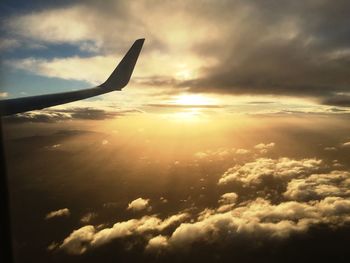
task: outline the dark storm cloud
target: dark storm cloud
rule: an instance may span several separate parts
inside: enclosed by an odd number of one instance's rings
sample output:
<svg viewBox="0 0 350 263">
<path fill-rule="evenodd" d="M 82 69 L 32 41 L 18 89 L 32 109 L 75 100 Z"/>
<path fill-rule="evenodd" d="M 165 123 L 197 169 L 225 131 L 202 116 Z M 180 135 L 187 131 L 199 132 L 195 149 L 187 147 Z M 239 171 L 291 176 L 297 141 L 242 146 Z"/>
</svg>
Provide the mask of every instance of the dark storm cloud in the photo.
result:
<svg viewBox="0 0 350 263">
<path fill-rule="evenodd" d="M 189 86 L 194 91 L 203 91 L 238 94 L 263 94 L 315 97 L 322 101 L 349 106 L 347 100 L 337 101 L 327 100 L 328 97 L 340 92 L 350 92 L 349 68 L 350 62 L 350 21 L 348 17 L 350 10 L 350 1 L 272 1 L 233 1 L 229 3 L 213 5 L 211 10 L 208 6 L 202 7 L 208 12 L 207 17 L 214 16 L 214 22 L 222 25 L 220 37 L 216 38 L 208 37 L 208 41 L 194 46 L 193 51 L 204 57 L 215 57 L 218 61 L 217 65 L 202 69 L 203 77 L 183 82 L 180 86 Z"/>
</svg>

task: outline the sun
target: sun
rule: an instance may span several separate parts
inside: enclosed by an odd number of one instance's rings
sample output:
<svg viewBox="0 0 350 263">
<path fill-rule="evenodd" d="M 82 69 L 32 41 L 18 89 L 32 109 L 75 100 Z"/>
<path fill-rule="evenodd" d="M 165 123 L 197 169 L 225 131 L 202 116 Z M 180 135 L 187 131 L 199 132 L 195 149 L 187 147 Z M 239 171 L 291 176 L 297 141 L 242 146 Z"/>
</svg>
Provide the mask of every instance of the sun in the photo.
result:
<svg viewBox="0 0 350 263">
<path fill-rule="evenodd" d="M 166 115 L 171 117 L 171 119 L 178 121 L 192 122 L 195 121 L 197 122 L 206 118 L 204 112 L 206 108 L 210 107 L 215 107 L 219 102 L 214 98 L 206 95 L 200 94 L 193 94 L 185 93 L 173 97 L 170 101 L 170 104 L 176 106 L 175 111 Z"/>
</svg>

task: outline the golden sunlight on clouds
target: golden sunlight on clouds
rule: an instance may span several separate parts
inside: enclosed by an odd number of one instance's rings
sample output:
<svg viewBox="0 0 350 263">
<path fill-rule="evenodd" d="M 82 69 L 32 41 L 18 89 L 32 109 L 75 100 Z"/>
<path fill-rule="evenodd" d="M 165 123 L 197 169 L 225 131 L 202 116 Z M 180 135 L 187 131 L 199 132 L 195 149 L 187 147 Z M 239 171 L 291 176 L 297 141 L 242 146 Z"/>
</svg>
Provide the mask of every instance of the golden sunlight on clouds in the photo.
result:
<svg viewBox="0 0 350 263">
<path fill-rule="evenodd" d="M 165 114 L 164 113 L 164 117 L 177 122 L 186 122 L 191 123 L 200 121 L 204 121 L 203 117 L 200 110 L 198 109 L 193 108 L 184 110 L 180 111 L 177 111 L 173 113 Z"/>
<path fill-rule="evenodd" d="M 17 262 L 27 262 L 30 257 L 38 262 L 202 262 L 314 262 L 323 259 L 333 262 L 349 262 L 350 252 L 346 246 L 350 241 L 350 44 L 350 1 L 313 0 L 297 1 L 221 0 L 131 1 L 119 0 L 97 1 L 41 1 L 37 4 L 18 6 L 26 0 L 13 1 L 5 0 L 0 6 L 5 7 L 0 45 L 4 60 L 4 84 L 0 99 L 89 88 L 105 82 L 136 39 L 144 38 L 145 42 L 129 82 L 123 89 L 87 99 L 3 118 L 3 139 L 9 178 L 14 250 Z"/>
</svg>

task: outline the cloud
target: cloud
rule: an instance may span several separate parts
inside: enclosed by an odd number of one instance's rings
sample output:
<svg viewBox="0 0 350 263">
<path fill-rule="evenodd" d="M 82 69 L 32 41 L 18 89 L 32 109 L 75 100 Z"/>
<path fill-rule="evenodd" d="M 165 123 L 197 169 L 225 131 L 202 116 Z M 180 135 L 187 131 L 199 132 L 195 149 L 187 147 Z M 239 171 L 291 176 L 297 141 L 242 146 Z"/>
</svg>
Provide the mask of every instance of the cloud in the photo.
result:
<svg viewBox="0 0 350 263">
<path fill-rule="evenodd" d="M 43 41 L 56 43 L 57 41 L 62 43 L 66 42 L 70 43 L 78 41 L 88 40 L 90 38 L 88 35 L 90 31 L 86 23 L 78 23 L 84 10 L 83 6 L 73 6 L 68 8 L 61 8 L 36 12 L 27 14 L 6 20 L 7 27 L 25 38 L 39 39 Z M 66 17 L 59 24 L 55 18 L 55 17 Z M 89 14 L 88 10 L 85 10 L 85 14 Z M 41 22 L 45 20 L 45 24 Z"/>
<path fill-rule="evenodd" d="M 287 199 L 294 200 L 309 200 L 320 199 L 329 196 L 350 196 L 350 173 L 345 171 L 333 171 L 327 174 L 313 174 L 305 178 L 291 180 L 288 184 L 287 189 L 283 194 Z"/>
<path fill-rule="evenodd" d="M 202 77 L 184 82 L 183 85 L 190 86 L 192 91 L 206 91 L 236 94 L 265 94 L 321 98 L 320 100 L 326 102 L 329 97 L 341 92 L 349 92 L 349 83 L 346 77 L 348 73 L 346 66 L 349 61 L 349 38 L 344 36 L 344 32 L 349 32 L 349 25 L 346 21 L 344 10 L 350 10 L 350 4 L 345 1 L 341 1 L 335 5 L 333 1 L 306 1 L 296 4 L 270 1 L 264 5 L 258 1 L 235 1 L 228 4 L 203 7 L 208 13 L 215 17 L 215 23 L 222 26 L 218 39 L 210 39 L 205 43 L 201 43 L 195 50 L 203 56 L 213 56 L 220 62 L 213 66 L 208 66 L 203 69 Z M 312 12 L 314 16 L 305 15 Z"/>
<path fill-rule="evenodd" d="M 288 238 L 291 234 L 304 233 L 312 226 L 322 223 L 326 223 L 335 226 L 340 226 L 345 222 L 349 222 L 350 200 L 343 199 L 339 197 L 328 197 L 323 200 L 311 203 L 301 203 L 293 201 L 287 202 L 283 202 L 277 205 L 273 205 L 269 201 L 262 199 L 256 199 L 243 206 L 235 208 L 228 212 L 222 213 L 213 212 L 207 214 L 199 220 L 193 223 L 183 223 L 178 227 L 174 231 L 166 241 L 163 236 L 160 242 L 154 242 L 152 245 L 153 250 L 158 243 L 160 248 L 167 246 L 171 249 L 183 249 L 188 248 L 193 244 L 198 242 L 205 243 L 215 243 L 230 237 L 237 239 L 241 238 L 256 241 L 260 240 L 277 239 L 283 239 Z"/>
<path fill-rule="evenodd" d="M 219 201 L 219 203 L 224 204 L 233 204 L 237 201 L 238 195 L 236 193 L 232 192 L 230 193 L 226 193 L 222 195 Z"/>
<path fill-rule="evenodd" d="M 254 148 L 260 151 L 261 154 L 265 154 L 269 151 L 268 150 L 272 149 L 275 145 L 276 144 L 272 142 L 267 144 L 262 143 L 255 145 Z"/>
<path fill-rule="evenodd" d="M 34 122 L 39 122 L 50 123 L 77 119 L 84 120 L 102 120 L 114 118 L 134 111 L 130 110 L 110 110 L 97 108 L 87 107 L 68 107 L 64 109 L 54 109 L 54 108 L 35 111 L 31 111 L 23 113 L 16 114 L 11 116 L 6 116 L 5 121 L 13 123 Z"/>
<path fill-rule="evenodd" d="M 59 78 L 69 80 L 76 80 L 88 82 L 92 85 L 98 85 L 102 83 L 107 79 L 122 57 L 103 56 L 83 57 L 74 57 L 49 59 L 35 58 L 14 59 L 5 61 L 6 64 L 14 68 L 24 70 L 42 76 Z"/>
<path fill-rule="evenodd" d="M 251 152 L 249 151 L 251 150 L 240 148 L 239 149 L 233 148 L 220 148 L 213 150 L 209 150 L 197 152 L 195 153 L 195 157 L 200 160 L 202 159 L 219 160 L 223 160 L 230 159 L 230 157 L 233 157 L 237 155 L 246 155 Z"/>
<path fill-rule="evenodd" d="M 242 155 L 250 153 L 250 151 L 249 150 L 240 148 L 241 149 L 237 149 L 236 152 L 236 154 L 238 154 Z"/>
<path fill-rule="evenodd" d="M 21 46 L 18 40 L 10 38 L 1 38 L 0 41 L 0 49 L 1 51 L 5 51 L 15 49 Z"/>
<path fill-rule="evenodd" d="M 105 110 L 103 109 L 95 108 L 83 107 L 81 108 L 72 108 L 64 110 L 60 110 L 61 112 L 65 112 L 69 114 L 70 114 L 72 119 L 95 120 L 99 120 L 110 119 L 128 112 L 128 111 Z"/>
<path fill-rule="evenodd" d="M 148 199 L 138 198 L 129 203 L 127 208 L 128 210 L 139 211 L 149 208 L 150 208 L 149 202 L 150 200 Z"/>
<path fill-rule="evenodd" d="M 88 248 L 84 244 L 91 242 L 93 238 L 95 231 L 95 230 L 94 226 L 90 225 L 89 225 L 78 229 L 72 232 L 69 237 L 67 237 L 59 247 L 63 249 L 72 254 L 80 254 L 84 253 L 87 249 Z"/>
<path fill-rule="evenodd" d="M 160 199 L 159 199 L 161 203 L 165 204 L 168 203 L 168 199 L 164 198 L 165 197 L 160 197 Z"/>
<path fill-rule="evenodd" d="M 342 95 L 334 95 L 328 98 L 326 98 L 321 102 L 326 105 L 331 105 L 343 107 L 350 107 L 350 95 L 344 94 L 340 94 Z"/>
<path fill-rule="evenodd" d="M 59 247 L 71 254 L 81 254 L 92 248 L 98 247 L 119 238 L 122 238 L 134 235 L 144 236 L 146 239 L 146 234 L 154 232 L 157 233 L 163 231 L 169 227 L 180 223 L 189 217 L 187 213 L 181 213 L 169 217 L 163 220 L 155 216 L 145 216 L 139 219 L 132 219 L 125 221 L 115 223 L 111 228 L 106 228 L 99 230 L 95 227 L 91 225 L 85 226 L 74 231 L 66 238 L 63 241 Z M 152 241 L 153 245 L 161 242 Z"/>
<path fill-rule="evenodd" d="M 145 250 L 152 252 L 163 250 L 180 250 L 188 248 L 195 243 L 219 243 L 228 238 L 257 241 L 276 239 L 287 239 L 292 234 L 304 233 L 317 224 L 327 224 L 337 228 L 350 221 L 349 213 L 350 209 L 350 200 L 339 197 L 330 196 L 320 200 L 307 202 L 287 201 L 276 204 L 272 204 L 269 200 L 258 198 L 222 212 L 218 210 L 204 210 L 198 218 L 190 223 L 183 223 L 190 216 L 186 214 L 178 214 L 162 220 L 155 216 L 146 216 L 139 219 L 132 219 L 114 224 L 113 227 L 100 230 L 93 226 L 85 226 L 72 232 L 62 243 L 59 247 L 72 254 L 81 254 L 90 249 L 95 248 L 110 242 L 115 239 L 131 236 L 140 236 L 148 240 Z M 178 225 L 168 236 L 160 233 L 172 225 Z"/>
<path fill-rule="evenodd" d="M 262 183 L 264 179 L 271 178 L 284 180 L 286 181 L 290 179 L 320 170 L 321 160 L 313 159 L 305 159 L 297 160 L 286 158 L 272 159 L 264 158 L 260 158 L 254 161 L 246 163 L 242 165 L 236 165 L 228 170 L 223 174 L 219 180 L 218 184 L 222 185 L 234 182 L 244 185 L 258 185 Z"/>
<path fill-rule="evenodd" d="M 92 51 L 108 49 L 117 50 L 127 41 L 136 36 L 142 37 L 143 25 L 137 20 L 137 16 L 133 11 L 133 7 L 129 5 L 126 1 L 106 1 L 102 6 L 92 1 L 84 1 L 86 2 L 74 3 L 68 5 L 48 8 L 20 14 L 7 17 L 4 21 L 4 26 L 8 31 L 12 33 L 11 35 L 23 41 L 31 40 L 33 42 L 55 44 L 66 44 L 77 45 L 83 50 L 88 50 Z M 60 23 L 57 23 L 56 17 L 65 17 Z M 116 36 L 111 32 L 118 32 L 120 33 Z"/>
<path fill-rule="evenodd" d="M 229 189 L 235 183 L 244 186 L 244 191 L 226 191 L 217 197 L 217 203 L 199 208 L 194 205 L 183 212 L 171 215 L 163 219 L 158 215 L 150 215 L 118 222 L 111 227 L 99 226 L 85 226 L 74 231 L 60 243 L 58 247 L 71 254 L 81 254 L 119 239 L 128 238 L 133 246 L 141 247 L 148 253 L 164 256 L 182 253 L 196 246 L 205 244 L 219 246 L 227 244 L 249 244 L 254 246 L 261 243 L 269 244 L 307 233 L 311 229 L 317 229 L 320 225 L 333 229 L 340 229 L 350 222 L 350 171 L 330 170 L 335 167 L 326 165 L 325 161 L 316 158 L 294 159 L 285 157 L 276 159 L 262 158 L 244 162 L 231 168 L 220 178 L 218 191 L 225 189 L 220 185 L 227 184 L 224 188 Z M 149 199 L 139 198 L 129 203 L 128 209 L 141 211 L 149 207 Z M 275 196 L 265 194 L 262 198 L 256 189 L 256 185 L 266 188 L 269 184 L 265 182 L 266 178 L 272 179 L 275 192 Z M 265 144 L 261 144 L 256 150 L 265 149 Z M 222 148 L 216 154 L 224 152 Z M 229 152 L 235 153 L 235 149 Z"/>
<path fill-rule="evenodd" d="M 8 97 L 8 92 L 0 92 L 0 98 L 4 98 Z"/>
<path fill-rule="evenodd" d="M 70 216 L 70 212 L 68 208 L 65 208 L 61 209 L 54 211 L 48 213 L 45 217 L 45 219 L 50 219 L 56 217 L 66 217 Z"/>
<path fill-rule="evenodd" d="M 231 210 L 235 205 L 237 201 L 238 197 L 238 196 L 236 193 L 232 192 L 230 193 L 226 193 L 222 195 L 218 202 L 220 205 L 220 207 L 216 210 L 219 212 L 225 212 Z"/>
<path fill-rule="evenodd" d="M 327 151 L 337 151 L 337 148 L 332 146 L 328 146 L 330 147 L 325 147 L 324 150 Z"/>
<path fill-rule="evenodd" d="M 43 111 L 32 111 L 24 113 L 17 114 L 5 117 L 4 120 L 8 122 L 14 123 L 33 122 L 39 122 L 50 123 L 60 121 L 70 120 L 71 118 L 70 114 L 58 112 L 45 111 L 41 110 Z"/>
<path fill-rule="evenodd" d="M 98 214 L 91 212 L 90 212 L 86 214 L 81 217 L 80 222 L 84 224 L 88 224 L 89 223 L 98 216 L 96 215 Z"/>
<path fill-rule="evenodd" d="M 145 249 L 149 251 L 155 250 L 159 251 L 158 250 L 163 248 L 167 248 L 168 244 L 167 239 L 167 237 L 161 235 L 157 235 L 159 236 L 154 237 L 149 240 L 147 245 Z"/>
<path fill-rule="evenodd" d="M 201 92 L 258 95 L 275 95 L 305 97 L 324 104 L 344 106 L 349 106 L 349 76 L 348 64 L 350 60 L 349 22 L 346 15 L 350 9 L 350 4 L 346 1 L 335 2 L 330 0 L 318 1 L 309 0 L 298 3 L 289 3 L 270 1 L 264 4 L 259 1 L 222 1 L 218 3 L 211 1 L 204 2 L 195 0 L 189 6 L 186 1 L 164 2 L 155 7 L 141 1 L 131 5 L 126 1 L 106 1 L 101 5 L 91 1 L 39 10 L 7 17 L 4 22 L 4 27 L 9 39 L 19 42 L 27 41 L 38 44 L 67 44 L 74 45 L 84 51 L 101 54 L 101 59 L 110 58 L 110 54 L 127 48 L 136 37 L 146 37 L 147 43 L 144 52 L 146 62 L 141 62 L 142 74 L 140 81 L 152 86 L 169 85 L 179 88 L 186 87 L 192 92 Z M 80 79 L 94 83 L 102 80 L 101 71 L 95 66 L 100 55 L 89 58 L 73 58 L 49 60 L 33 58 L 17 61 L 16 66 L 31 65 L 34 73 L 71 79 Z M 84 69 L 81 74 L 76 74 L 77 64 Z M 63 21 L 57 23 L 55 17 L 64 17 Z M 95 72 L 90 77 L 83 72 Z M 65 71 L 63 65 L 69 68 Z"/>
<path fill-rule="evenodd" d="M 342 144 L 342 147 L 347 147 L 345 148 L 350 147 L 350 142 L 346 142 Z"/>
</svg>

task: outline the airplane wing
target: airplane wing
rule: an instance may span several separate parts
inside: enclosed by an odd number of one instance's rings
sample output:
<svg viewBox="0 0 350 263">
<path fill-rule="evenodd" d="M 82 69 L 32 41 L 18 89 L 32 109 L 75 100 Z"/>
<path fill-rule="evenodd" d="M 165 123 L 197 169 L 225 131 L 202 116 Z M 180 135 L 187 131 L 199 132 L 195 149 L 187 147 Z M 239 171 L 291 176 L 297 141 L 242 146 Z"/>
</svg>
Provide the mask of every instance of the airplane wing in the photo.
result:
<svg viewBox="0 0 350 263">
<path fill-rule="evenodd" d="M 107 80 L 102 84 L 96 87 L 92 88 L 75 91 L 52 94 L 11 99 L 4 100 L 0 100 L 0 115 L 4 116 L 28 111 L 42 109 L 44 108 L 88 98 L 117 90 L 120 90 L 128 84 L 137 60 L 143 45 L 145 39 L 137 39 L 135 42 L 115 69 Z"/>
</svg>

